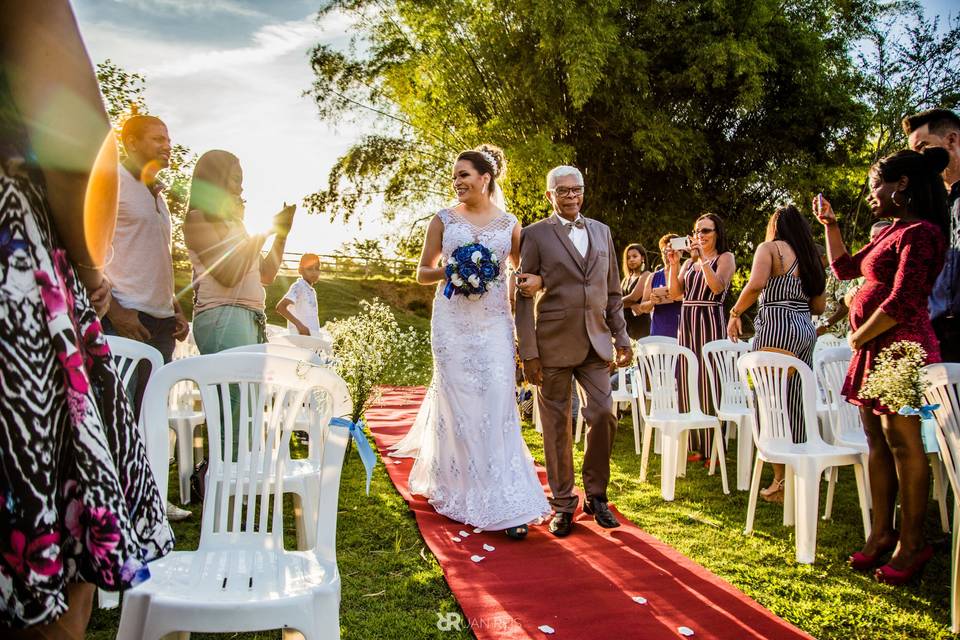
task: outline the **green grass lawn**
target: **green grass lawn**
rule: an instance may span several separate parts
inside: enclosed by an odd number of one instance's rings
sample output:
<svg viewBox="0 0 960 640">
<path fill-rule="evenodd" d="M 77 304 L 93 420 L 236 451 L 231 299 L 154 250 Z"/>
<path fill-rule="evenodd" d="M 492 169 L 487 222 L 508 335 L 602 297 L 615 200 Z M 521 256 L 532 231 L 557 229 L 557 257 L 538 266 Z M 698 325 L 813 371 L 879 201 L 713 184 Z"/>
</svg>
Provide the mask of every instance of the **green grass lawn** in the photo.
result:
<svg viewBox="0 0 960 640">
<path fill-rule="evenodd" d="M 846 468 L 840 472 L 832 521 L 819 522 L 816 565 L 798 565 L 794 560 L 793 529 L 781 526 L 782 506 L 759 502 L 753 535 L 743 535 L 747 500 L 746 492 L 722 493 L 719 474 L 710 477 L 702 466 L 689 464 L 686 478 L 677 479 L 676 500 L 667 504 L 659 496 L 659 456 L 652 456 L 647 483 L 639 483 L 639 456 L 635 455 L 629 416 L 622 421 L 613 452 L 610 498 L 629 519 L 746 593 L 768 609 L 821 639 L 949 638 L 949 538 L 941 534 L 935 503 L 930 504 L 927 531 L 930 538 L 943 542 L 920 582 L 901 589 L 878 584 L 867 575 L 850 571 L 844 559 L 862 544 L 863 537 L 853 472 Z M 413 517 L 380 465 L 375 471 L 370 497 L 363 494 L 363 469 L 355 455 L 349 456 L 344 469 L 338 520 L 338 560 L 343 582 L 341 626 L 343 639 L 471 637 L 468 632 L 441 632 L 436 628 L 437 612 L 460 611 L 435 560 L 420 536 Z M 400 323 L 428 327 L 423 295 L 426 287 L 377 281 L 323 280 L 317 286 L 322 320 L 350 314 L 360 299 L 377 295 L 399 308 Z M 88 637 L 105 640 L 115 636 L 119 615 L 115 612 L 95 611 Z M 188 521 L 175 524 L 178 550 L 196 548 L 199 531 L 198 513 Z M 535 458 L 542 463 L 542 441 L 530 425 L 524 425 L 524 435 Z M 268 289 L 268 305 L 287 289 L 280 282 Z M 209 637 L 278 638 L 279 632 Z M 730 484 L 735 487 L 735 456 L 727 455 Z M 170 487 L 176 492 L 176 475 L 172 470 Z M 577 466 L 582 460 L 582 447 L 577 447 Z M 288 546 L 293 547 L 292 530 L 287 533 Z M 767 467 L 764 482 L 769 482 L 772 471 Z M 821 506 L 827 490 L 823 483 Z"/>
</svg>

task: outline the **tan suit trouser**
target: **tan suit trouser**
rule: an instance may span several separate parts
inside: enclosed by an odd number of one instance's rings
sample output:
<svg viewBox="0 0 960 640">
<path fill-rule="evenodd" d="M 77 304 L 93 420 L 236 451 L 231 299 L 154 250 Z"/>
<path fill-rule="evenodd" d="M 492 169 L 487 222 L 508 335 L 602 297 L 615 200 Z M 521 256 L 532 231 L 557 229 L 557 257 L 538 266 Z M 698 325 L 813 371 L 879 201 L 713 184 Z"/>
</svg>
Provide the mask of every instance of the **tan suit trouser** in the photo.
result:
<svg viewBox="0 0 960 640">
<path fill-rule="evenodd" d="M 543 367 L 543 381 L 538 394 L 538 405 L 543 432 L 544 450 L 548 481 L 552 495 L 550 503 L 557 512 L 574 512 L 579 501 L 574 491 L 573 437 L 571 425 L 571 381 L 576 380 L 585 392 L 586 398 L 582 408 L 586 423 L 585 448 L 582 476 L 584 489 L 587 499 L 595 498 L 607 502 L 606 491 L 610 475 L 610 460 L 617 422 L 612 410 L 612 404 L 609 363 L 601 358 L 591 349 L 587 359 L 578 366 L 561 368 Z"/>
</svg>

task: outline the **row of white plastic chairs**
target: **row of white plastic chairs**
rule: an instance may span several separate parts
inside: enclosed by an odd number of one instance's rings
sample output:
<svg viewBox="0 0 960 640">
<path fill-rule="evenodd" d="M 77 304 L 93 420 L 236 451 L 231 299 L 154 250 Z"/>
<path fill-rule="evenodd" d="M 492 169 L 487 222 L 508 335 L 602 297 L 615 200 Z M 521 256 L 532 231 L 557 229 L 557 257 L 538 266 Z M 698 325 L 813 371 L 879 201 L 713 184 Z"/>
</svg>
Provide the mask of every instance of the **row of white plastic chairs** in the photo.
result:
<svg viewBox="0 0 960 640">
<path fill-rule="evenodd" d="M 335 554 L 336 519 L 340 475 L 349 429 L 329 423 L 333 416 L 349 415 L 350 403 L 345 383 L 311 351 L 287 345 L 253 345 L 214 355 L 182 358 L 163 367 L 159 352 L 144 344 L 110 336 L 109 343 L 125 383 L 140 360 L 149 360 L 153 368 L 144 396 L 140 422 L 150 464 L 162 497 L 167 497 L 171 398 L 185 382 L 196 386 L 208 437 L 206 477 L 199 549 L 174 552 L 149 564 L 151 578 L 125 592 L 118 638 L 159 638 L 171 633 L 198 632 L 238 632 L 285 628 L 296 629 L 307 638 L 339 638 L 340 579 Z M 283 549 L 283 494 L 294 493 L 298 550 Z M 290 458 L 290 433 L 304 429 L 310 433 L 310 449 L 305 459 Z"/>
<path fill-rule="evenodd" d="M 704 413 L 699 402 L 698 360 L 692 351 L 678 346 L 675 339 L 659 337 L 644 338 L 636 344 L 637 361 L 629 375 L 621 368 L 613 401 L 629 403 L 632 414 L 636 452 L 641 456 L 641 480 L 645 481 L 651 440 L 656 452 L 662 452 L 661 475 L 661 496 L 666 500 L 674 500 L 676 477 L 685 475 L 687 433 L 694 428 L 714 431 L 709 473 L 720 465 L 723 492 L 728 493 L 721 421 L 737 425 L 737 429 L 728 429 L 726 438 L 737 437 L 737 489 L 750 491 L 745 532 L 752 530 L 763 461 L 786 464 L 784 525 L 797 524 L 797 561 L 814 562 L 820 476 L 825 473 L 829 480 L 824 519 L 831 516 L 838 466 L 854 465 L 865 535 L 869 535 L 869 492 L 866 465 L 866 442 L 858 412 L 839 394 L 852 352 L 837 338 L 827 335 L 819 339 L 815 353 L 816 376 L 804 362 L 795 359 L 785 364 L 782 354 L 760 352 L 745 362 L 771 376 L 775 366 L 786 366 L 785 371 L 799 371 L 799 362 L 810 375 L 801 377 L 807 440 L 799 445 L 792 442 L 789 424 L 786 390 L 768 386 L 764 395 L 743 385 L 744 373 L 738 369 L 742 356 L 750 352 L 750 343 L 720 340 L 705 344 L 700 356 L 707 359 L 708 385 L 715 405 L 715 416 Z M 935 452 L 931 454 L 934 472 L 934 491 L 940 508 L 943 530 L 950 531 L 946 510 L 946 489 L 941 472 L 942 465 Z M 680 412 L 677 367 L 686 367 L 688 411 Z M 583 417 L 577 416 L 575 441 L 581 438 Z M 760 424 L 752 418 L 759 414 Z"/>
<path fill-rule="evenodd" d="M 644 476 L 653 428 L 663 433 L 661 491 L 664 500 L 673 500 L 674 479 L 686 461 L 683 436 L 690 428 L 716 428 L 720 419 L 738 424 L 738 473 L 751 454 L 748 443 L 757 447 L 752 473 L 745 534 L 752 531 L 763 462 L 785 464 L 784 526 L 796 524 L 796 560 L 801 563 L 814 563 L 819 503 L 820 478 L 829 470 L 829 484 L 824 518 L 829 519 L 838 467 L 850 465 L 854 468 L 865 538 L 870 534 L 870 502 L 867 472 L 867 443 L 858 411 L 840 394 L 852 354 L 849 348 L 836 338 L 821 341 L 814 353 L 814 370 L 795 357 L 774 352 L 750 352 L 750 345 L 722 340 L 706 344 L 700 356 L 708 359 L 709 382 L 717 411 L 716 418 L 700 412 L 697 390 L 697 361 L 693 352 L 668 339 L 645 339 L 637 344 L 637 363 L 630 388 L 621 369 L 618 398 L 637 403 L 633 412 L 636 443 L 643 456 L 641 476 Z M 943 469 L 954 493 L 953 534 L 951 552 L 951 631 L 960 633 L 960 536 L 960 513 L 956 499 L 960 492 L 960 363 L 945 363 L 926 366 L 923 373 L 927 386 L 925 401 L 935 406 L 936 444 L 926 442 L 933 469 L 934 491 L 944 532 L 950 532 Z M 787 389 L 794 375 L 799 377 L 806 436 L 804 443 L 792 442 Z M 687 367 L 689 411 L 680 413 L 677 389 L 677 366 Z M 724 468 L 722 442 L 717 435 L 713 454 Z M 644 425 L 642 443 L 638 434 L 638 418 Z"/>
</svg>

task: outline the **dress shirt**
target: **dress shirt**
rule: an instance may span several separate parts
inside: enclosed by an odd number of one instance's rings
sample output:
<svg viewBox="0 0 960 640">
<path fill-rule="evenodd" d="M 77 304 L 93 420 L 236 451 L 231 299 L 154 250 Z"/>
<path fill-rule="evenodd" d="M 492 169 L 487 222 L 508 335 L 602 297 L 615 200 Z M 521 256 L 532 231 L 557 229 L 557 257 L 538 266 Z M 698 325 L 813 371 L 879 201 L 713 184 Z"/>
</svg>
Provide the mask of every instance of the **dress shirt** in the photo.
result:
<svg viewBox="0 0 960 640">
<path fill-rule="evenodd" d="M 589 246 L 589 237 L 585 226 L 581 227 L 573 226 L 573 223 L 569 222 L 554 212 L 558 220 L 564 227 L 564 231 L 568 231 L 570 239 L 573 244 L 582 257 L 585 257 Z M 576 220 L 583 221 L 583 217 L 578 213 Z"/>
</svg>

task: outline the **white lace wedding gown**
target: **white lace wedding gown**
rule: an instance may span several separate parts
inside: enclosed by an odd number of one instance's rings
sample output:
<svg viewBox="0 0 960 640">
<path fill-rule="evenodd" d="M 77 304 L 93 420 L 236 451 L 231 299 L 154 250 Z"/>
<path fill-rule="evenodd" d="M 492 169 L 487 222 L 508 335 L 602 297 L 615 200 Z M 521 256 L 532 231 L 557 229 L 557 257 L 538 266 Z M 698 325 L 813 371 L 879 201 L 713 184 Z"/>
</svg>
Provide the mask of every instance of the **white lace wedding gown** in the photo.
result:
<svg viewBox="0 0 960 640">
<path fill-rule="evenodd" d="M 431 332 L 434 365 L 433 378 L 413 427 L 406 437 L 394 446 L 393 456 L 417 457 L 409 478 L 411 492 L 426 496 L 437 512 L 453 520 L 487 530 L 499 530 L 533 522 L 551 512 L 529 451 L 521 435 L 515 391 L 514 328 L 504 276 L 516 217 L 506 213 L 479 228 L 452 211 L 444 209 L 438 214 L 444 225 L 442 252 L 446 258 L 458 247 L 476 241 L 498 254 L 502 276 L 476 301 L 457 294 L 448 299 L 443 295 L 444 281 L 438 285 L 433 308 Z"/>
</svg>

